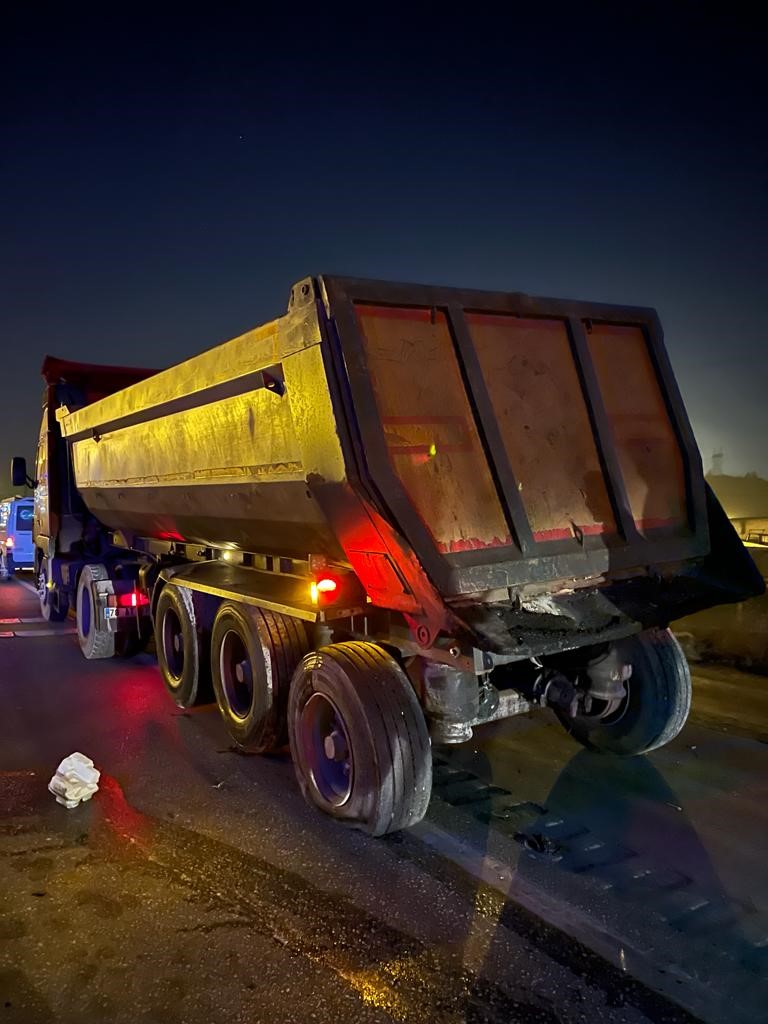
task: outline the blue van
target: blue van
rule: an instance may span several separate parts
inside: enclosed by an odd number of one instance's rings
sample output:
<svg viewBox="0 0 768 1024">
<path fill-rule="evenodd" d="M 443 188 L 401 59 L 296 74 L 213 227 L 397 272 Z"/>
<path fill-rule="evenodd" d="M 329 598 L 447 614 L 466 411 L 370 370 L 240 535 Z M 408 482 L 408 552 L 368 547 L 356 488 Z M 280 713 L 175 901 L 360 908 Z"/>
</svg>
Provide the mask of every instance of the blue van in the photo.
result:
<svg viewBox="0 0 768 1024">
<path fill-rule="evenodd" d="M 0 555 L 10 575 L 16 569 L 34 569 L 34 543 L 33 536 L 34 514 L 34 503 L 32 498 L 13 497 L 0 501 Z"/>
</svg>

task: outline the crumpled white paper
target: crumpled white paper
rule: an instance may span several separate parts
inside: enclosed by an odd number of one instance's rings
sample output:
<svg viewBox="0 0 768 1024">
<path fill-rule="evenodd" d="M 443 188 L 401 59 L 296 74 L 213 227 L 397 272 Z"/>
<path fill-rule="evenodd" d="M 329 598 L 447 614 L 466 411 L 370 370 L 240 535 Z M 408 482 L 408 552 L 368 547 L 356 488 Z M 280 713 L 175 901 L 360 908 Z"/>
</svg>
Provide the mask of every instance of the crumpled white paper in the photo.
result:
<svg viewBox="0 0 768 1024">
<path fill-rule="evenodd" d="M 75 752 L 63 760 L 58 767 L 48 786 L 49 790 L 55 797 L 57 802 L 69 809 L 76 807 L 80 802 L 89 800 L 98 789 L 98 782 L 100 778 L 100 771 L 95 768 L 92 760 L 81 753 Z"/>
</svg>

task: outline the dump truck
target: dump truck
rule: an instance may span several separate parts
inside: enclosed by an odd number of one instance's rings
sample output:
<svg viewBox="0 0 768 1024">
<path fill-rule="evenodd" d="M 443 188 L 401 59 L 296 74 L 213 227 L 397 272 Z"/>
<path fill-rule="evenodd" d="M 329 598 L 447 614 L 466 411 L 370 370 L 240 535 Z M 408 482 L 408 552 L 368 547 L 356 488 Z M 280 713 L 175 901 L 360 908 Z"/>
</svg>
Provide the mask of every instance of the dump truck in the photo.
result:
<svg viewBox="0 0 768 1024">
<path fill-rule="evenodd" d="M 764 584 L 710 489 L 652 309 L 323 276 L 296 283 L 285 315 L 161 372 L 46 360 L 44 409 L 33 478 L 21 457 L 12 462 L 14 485 L 34 485 L 36 568 L 42 615 L 55 621 L 74 611 L 79 645 L 85 658 L 131 657 L 152 639 L 164 684 L 179 707 L 215 699 L 233 744 L 252 752 L 290 749 L 298 783 L 308 803 L 375 836 L 408 827 L 423 818 L 430 797 L 433 745 L 466 742 L 479 725 L 539 708 L 553 712 L 574 740 L 597 751 L 634 756 L 665 744 L 681 730 L 690 708 L 691 680 L 683 652 L 667 626 L 683 614 L 760 593 Z"/>
</svg>

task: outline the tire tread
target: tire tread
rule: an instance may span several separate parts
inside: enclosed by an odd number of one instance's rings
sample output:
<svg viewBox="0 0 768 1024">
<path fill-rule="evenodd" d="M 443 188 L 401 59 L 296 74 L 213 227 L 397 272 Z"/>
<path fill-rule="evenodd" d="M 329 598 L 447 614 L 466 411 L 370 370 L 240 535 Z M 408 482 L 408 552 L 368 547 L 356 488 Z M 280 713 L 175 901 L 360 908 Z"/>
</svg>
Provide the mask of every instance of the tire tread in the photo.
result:
<svg viewBox="0 0 768 1024">
<path fill-rule="evenodd" d="M 109 574 L 104 565 L 94 564 L 88 564 L 82 569 L 78 582 L 76 606 L 77 622 L 77 636 L 83 656 L 88 660 L 100 660 L 112 658 L 115 653 L 115 634 L 105 630 L 98 629 L 96 625 L 97 619 L 97 612 L 96 605 L 91 596 L 91 631 L 88 637 L 84 636 L 81 630 L 80 613 L 80 599 L 81 586 L 89 586 L 88 582 L 83 583 L 83 577 L 94 582 L 102 582 L 110 579 Z"/>
<path fill-rule="evenodd" d="M 325 660 L 331 660 L 352 687 L 364 717 L 378 771 L 378 789 L 372 813 L 366 821 L 348 819 L 350 823 L 375 836 L 396 832 L 415 824 L 423 818 L 429 804 L 432 770 L 431 747 L 425 719 L 410 682 L 398 663 L 377 644 L 366 641 L 347 641 L 325 647 L 305 657 L 294 676 L 289 713 L 291 727 L 298 712 L 295 696 L 310 672 L 321 669 Z M 311 788 L 301 776 L 295 750 L 296 744 L 292 735 L 291 740 L 297 774 L 306 799 L 313 803 Z"/>
</svg>

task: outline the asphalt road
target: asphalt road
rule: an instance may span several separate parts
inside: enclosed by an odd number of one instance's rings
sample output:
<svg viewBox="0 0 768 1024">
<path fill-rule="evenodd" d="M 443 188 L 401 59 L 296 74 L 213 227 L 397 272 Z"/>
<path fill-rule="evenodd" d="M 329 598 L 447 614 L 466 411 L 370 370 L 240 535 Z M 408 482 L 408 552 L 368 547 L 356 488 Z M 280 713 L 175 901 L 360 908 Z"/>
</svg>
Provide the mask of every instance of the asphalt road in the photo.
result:
<svg viewBox="0 0 768 1024">
<path fill-rule="evenodd" d="M 768 836 L 768 680 L 721 668 L 697 666 L 693 717 L 678 741 L 650 757 L 618 761 L 581 752 L 546 712 L 484 727 L 469 744 L 436 755 L 436 789 L 427 820 L 410 833 L 375 841 L 321 818 L 301 801 L 288 757 L 243 757 L 232 750 L 213 706 L 182 713 L 169 701 L 149 654 L 124 663 L 83 661 L 69 623 L 54 627 L 39 621 L 35 596 L 15 582 L 0 585 L 0 620 L 0 640 L 0 1022 L 224 1021 L 271 1022 L 544 1022 L 742 1021 L 763 1019 L 768 1001 L 768 880 L 763 866 Z M 59 760 L 77 749 L 92 757 L 103 774 L 93 801 L 69 812 L 55 803 L 45 787 Z"/>
</svg>

